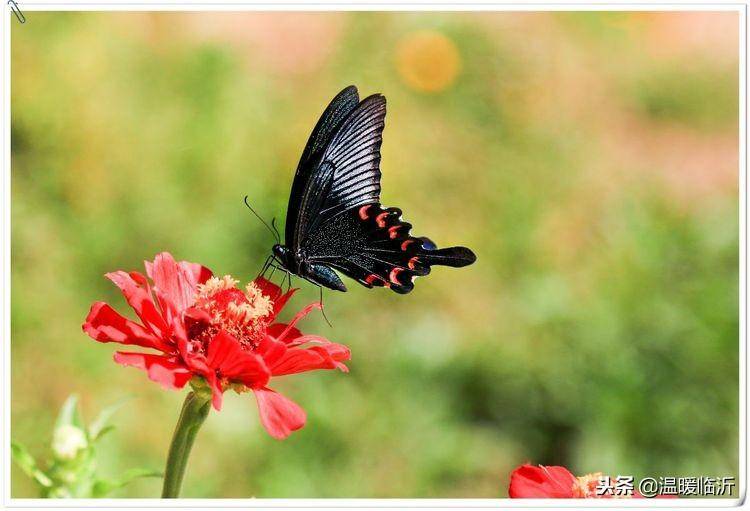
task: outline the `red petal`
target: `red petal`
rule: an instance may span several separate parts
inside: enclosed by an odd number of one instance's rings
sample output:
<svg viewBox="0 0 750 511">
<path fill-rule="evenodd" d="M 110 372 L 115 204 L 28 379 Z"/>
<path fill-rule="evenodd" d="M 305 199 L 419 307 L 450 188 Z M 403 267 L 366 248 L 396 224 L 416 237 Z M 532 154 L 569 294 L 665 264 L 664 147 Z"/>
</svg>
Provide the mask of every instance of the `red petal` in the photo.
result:
<svg viewBox="0 0 750 511">
<path fill-rule="evenodd" d="M 206 267 L 201 265 L 198 263 L 193 263 L 186 261 L 179 261 L 177 264 L 186 270 L 187 274 L 191 281 L 197 284 L 203 284 L 213 275 L 212 271 Z M 144 261 L 148 276 L 153 279 L 153 263 L 150 261 Z M 172 257 L 170 253 L 165 252 L 162 254 L 166 254 Z"/>
<path fill-rule="evenodd" d="M 145 326 L 153 332 L 158 337 L 163 338 L 168 334 L 169 330 L 166 322 L 163 317 L 157 309 L 150 294 L 143 288 L 127 273 L 123 271 L 117 271 L 106 274 L 106 277 L 112 281 L 122 292 L 127 302 L 135 311 Z"/>
<path fill-rule="evenodd" d="M 526 464 L 517 468 L 511 475 L 509 494 L 510 498 L 573 498 L 573 488 L 577 478 L 565 468 L 558 466 L 534 466 Z"/>
<path fill-rule="evenodd" d="M 287 302 L 297 290 L 297 288 L 292 288 L 286 293 L 282 294 L 282 289 L 268 280 L 262 277 L 260 277 L 253 281 L 260 289 L 263 295 L 268 296 L 273 302 L 273 311 L 270 319 L 273 320 L 283 308 Z"/>
<path fill-rule="evenodd" d="M 195 307 L 191 307 L 186 309 L 184 315 L 185 319 L 188 319 L 196 323 L 210 323 L 212 318 L 210 314 L 204 310 Z"/>
<path fill-rule="evenodd" d="M 140 286 L 146 287 L 148 292 L 149 290 L 150 292 L 148 279 L 142 274 L 138 272 L 134 271 L 127 272 L 133 280 Z"/>
<path fill-rule="evenodd" d="M 211 341 L 208 348 L 207 359 L 208 366 L 219 373 L 221 377 L 240 382 L 250 387 L 262 387 L 267 383 L 270 377 L 270 373 L 262 358 L 255 354 L 243 350 L 239 342 L 234 337 L 221 330 Z"/>
<path fill-rule="evenodd" d="M 310 304 L 297 313 L 283 331 L 278 335 L 277 339 L 282 341 L 294 331 L 296 323 L 309 314 L 312 310 L 316 308 L 321 309 L 322 307 L 319 302 L 315 302 Z"/>
<path fill-rule="evenodd" d="M 258 346 L 257 351 L 263 358 L 267 366 L 270 367 L 275 364 L 277 360 L 282 357 L 287 350 L 287 345 L 284 343 L 274 339 L 273 337 L 266 335 Z"/>
<path fill-rule="evenodd" d="M 190 351 L 188 340 L 178 339 L 177 343 L 179 354 L 186 367 L 193 372 L 207 377 L 210 374 L 215 374 L 215 370 L 210 369 L 206 361 L 206 357 L 204 354 Z"/>
<path fill-rule="evenodd" d="M 197 285 L 199 281 L 200 275 L 189 263 L 178 264 L 170 253 L 163 252 L 156 255 L 153 264 L 146 265 L 147 271 L 159 293 L 162 300 L 166 299 L 176 308 L 177 312 L 182 312 L 193 304 Z"/>
<path fill-rule="evenodd" d="M 273 302 L 272 320 L 279 314 L 289 300 L 294 294 L 298 289 L 296 288 L 292 288 L 287 292 L 282 295 L 275 300 Z"/>
<path fill-rule="evenodd" d="M 257 400 L 261 421 L 263 425 L 270 435 L 277 439 L 283 439 L 289 436 L 291 432 L 299 429 L 303 427 L 306 421 L 306 415 L 303 409 L 296 404 L 296 403 L 268 388 L 253 389 Z"/>
<path fill-rule="evenodd" d="M 305 344 L 309 343 L 322 344 L 331 344 L 331 341 L 321 336 L 313 335 L 301 335 L 295 338 L 293 338 L 288 335 L 285 337 L 288 348 L 295 347 Z"/>
<path fill-rule="evenodd" d="M 204 283 L 213 276 L 212 271 L 199 263 L 192 263 L 185 261 L 180 261 L 178 264 L 185 270 L 187 275 L 191 278 L 191 282 L 196 286 Z"/>
<path fill-rule="evenodd" d="M 194 375 L 174 358 L 160 355 L 126 352 L 116 352 L 114 355 L 115 362 L 124 366 L 132 366 L 147 371 L 148 377 L 168 389 L 181 389 L 190 379 Z"/>
<path fill-rule="evenodd" d="M 253 280 L 253 282 L 260 290 L 263 295 L 267 296 L 273 300 L 281 296 L 282 292 L 281 288 L 264 277 L 260 277 Z"/>
<path fill-rule="evenodd" d="M 163 341 L 142 326 L 122 316 L 106 303 L 102 302 L 96 302 L 92 306 L 83 326 L 83 330 L 94 339 L 100 342 L 115 342 L 127 345 L 136 345 L 148 348 L 153 348 L 165 352 L 172 352 L 172 347 L 167 343 Z"/>
<path fill-rule="evenodd" d="M 206 380 L 208 384 L 212 391 L 212 405 L 217 411 L 221 410 L 223 399 L 223 390 L 219 379 L 216 375 L 214 371 L 212 371 L 205 375 Z"/>
<path fill-rule="evenodd" d="M 346 366 L 340 361 L 349 360 L 350 356 L 350 350 L 344 345 L 332 343 L 328 343 L 320 346 L 315 346 L 303 349 L 300 348 L 288 350 L 272 367 L 272 372 L 273 376 L 277 376 L 321 369 L 333 369 L 338 368 L 344 371 L 348 370 Z"/>
<path fill-rule="evenodd" d="M 303 335 L 301 331 L 297 328 L 293 327 L 287 331 L 283 339 L 279 338 L 281 334 L 287 330 L 288 325 L 284 323 L 274 323 L 267 328 L 267 333 L 278 340 L 286 342 L 290 342 L 299 337 Z"/>
</svg>

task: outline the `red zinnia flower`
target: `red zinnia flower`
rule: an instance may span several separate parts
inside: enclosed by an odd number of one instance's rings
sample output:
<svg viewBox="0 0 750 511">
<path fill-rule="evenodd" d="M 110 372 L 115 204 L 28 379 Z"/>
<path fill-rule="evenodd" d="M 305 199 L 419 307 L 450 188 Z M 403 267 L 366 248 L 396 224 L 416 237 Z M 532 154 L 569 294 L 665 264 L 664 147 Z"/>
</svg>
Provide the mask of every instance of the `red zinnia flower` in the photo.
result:
<svg viewBox="0 0 750 511">
<path fill-rule="evenodd" d="M 321 369 L 348 369 L 342 362 L 350 359 L 350 349 L 319 336 L 303 335 L 296 327 L 297 322 L 320 304 L 309 304 L 287 324 L 273 322 L 296 289 L 283 293 L 278 286 L 262 278 L 254 280 L 243 290 L 236 287 L 239 282 L 228 276 L 216 279 L 211 271 L 199 264 L 175 261 L 171 254 L 164 252 L 145 264 L 149 280 L 142 273 L 118 271 L 105 275 L 118 287 L 139 318 L 140 324 L 125 318 L 104 302 L 94 302 L 82 329 L 95 340 L 150 348 L 162 353 L 115 352 L 114 359 L 118 364 L 145 369 L 149 378 L 170 389 L 181 389 L 195 376 L 202 377 L 211 389 L 213 407 L 220 411 L 223 391 L 230 388 L 238 392 L 251 390 L 256 398 L 262 423 L 271 436 L 281 439 L 305 425 L 306 414 L 296 403 L 267 387 L 271 377 Z"/>
<path fill-rule="evenodd" d="M 513 471 L 510 479 L 509 494 L 511 498 L 623 498 L 631 497 L 636 498 L 644 498 L 639 492 L 635 491 L 629 496 L 615 496 L 609 493 L 600 496 L 597 492 L 597 487 L 602 478 L 602 472 L 594 473 L 576 477 L 563 466 L 549 466 L 524 464 Z M 669 497 L 660 495 L 655 498 Z"/>
<path fill-rule="evenodd" d="M 519 467 L 512 472 L 510 480 L 509 494 L 510 498 L 575 498 L 574 491 L 580 491 L 580 485 L 576 477 L 565 468 L 558 466 L 534 466 L 526 464 Z"/>
</svg>

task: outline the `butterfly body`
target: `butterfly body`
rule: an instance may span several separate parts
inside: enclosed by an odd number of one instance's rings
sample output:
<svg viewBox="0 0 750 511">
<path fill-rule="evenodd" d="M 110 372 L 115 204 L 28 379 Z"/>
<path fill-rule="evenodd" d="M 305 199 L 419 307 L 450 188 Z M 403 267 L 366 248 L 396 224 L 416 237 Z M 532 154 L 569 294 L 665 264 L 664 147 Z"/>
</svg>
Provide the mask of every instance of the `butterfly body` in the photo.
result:
<svg viewBox="0 0 750 511">
<path fill-rule="evenodd" d="M 398 293 L 407 293 L 412 290 L 414 277 L 428 275 L 431 265 L 464 266 L 473 263 L 477 257 L 466 247 L 453 247 L 438 249 L 429 239 L 410 236 L 411 225 L 401 219 L 401 210 L 397 208 L 383 208 L 380 204 L 380 151 L 385 114 L 385 97 L 376 94 L 360 101 L 355 87 L 347 87 L 334 98 L 321 117 L 311 135 L 298 166 L 290 195 L 285 232 L 285 244 L 276 244 L 272 251 L 275 261 L 289 272 L 321 286 L 336 290 L 347 291 L 336 269 L 367 287 L 388 287 Z"/>
<path fill-rule="evenodd" d="M 335 271 L 324 265 L 310 262 L 304 251 L 300 250 L 295 253 L 285 246 L 280 244 L 273 245 L 272 251 L 277 261 L 288 271 L 321 286 L 340 291 L 346 291 L 346 287 L 338 276 Z"/>
</svg>

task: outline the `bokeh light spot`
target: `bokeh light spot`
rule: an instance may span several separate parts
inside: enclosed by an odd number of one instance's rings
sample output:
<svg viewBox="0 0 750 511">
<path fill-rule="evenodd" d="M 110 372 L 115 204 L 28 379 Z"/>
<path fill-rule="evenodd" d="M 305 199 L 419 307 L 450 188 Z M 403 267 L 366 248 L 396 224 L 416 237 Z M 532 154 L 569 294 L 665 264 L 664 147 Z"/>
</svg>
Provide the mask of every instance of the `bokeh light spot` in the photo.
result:
<svg viewBox="0 0 750 511">
<path fill-rule="evenodd" d="M 397 68 L 400 76 L 405 83 L 413 89 L 425 92 L 438 92 L 444 90 L 452 84 L 460 71 L 461 65 L 461 57 L 455 45 L 449 38 L 442 34 L 431 30 L 424 30 L 411 33 L 400 40 L 397 46 Z"/>
</svg>

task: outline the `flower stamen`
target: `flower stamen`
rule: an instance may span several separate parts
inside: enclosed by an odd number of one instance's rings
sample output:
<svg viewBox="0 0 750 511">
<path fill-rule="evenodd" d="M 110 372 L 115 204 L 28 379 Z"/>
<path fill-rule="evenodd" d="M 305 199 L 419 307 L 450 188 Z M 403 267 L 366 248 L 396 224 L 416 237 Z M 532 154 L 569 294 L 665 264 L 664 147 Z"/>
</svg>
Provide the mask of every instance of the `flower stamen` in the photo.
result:
<svg viewBox="0 0 750 511">
<path fill-rule="evenodd" d="M 204 284 L 198 284 L 196 288 L 197 293 L 196 298 L 196 304 L 199 304 L 203 300 L 208 300 L 213 295 L 223 290 L 235 288 L 239 281 L 233 278 L 229 275 L 226 275 L 221 278 L 213 277 L 209 278 Z"/>
<path fill-rule="evenodd" d="M 573 493 L 576 498 L 588 498 L 596 495 L 596 489 L 602 477 L 602 473 L 601 472 L 585 474 L 584 476 L 576 477 L 576 481 L 573 485 Z"/>
<path fill-rule="evenodd" d="M 258 341 L 264 332 L 273 310 L 273 303 L 269 296 L 264 295 L 260 287 L 252 282 L 247 285 L 244 292 L 237 288 L 239 281 L 227 275 L 220 278 L 214 277 L 207 280 L 205 284 L 196 287 L 196 306 L 208 313 L 211 319 L 209 327 L 203 330 L 200 336 L 201 341 L 204 345 L 214 335 L 216 331 L 223 330 L 234 336 L 245 349 L 251 350 L 257 347 Z"/>
</svg>

